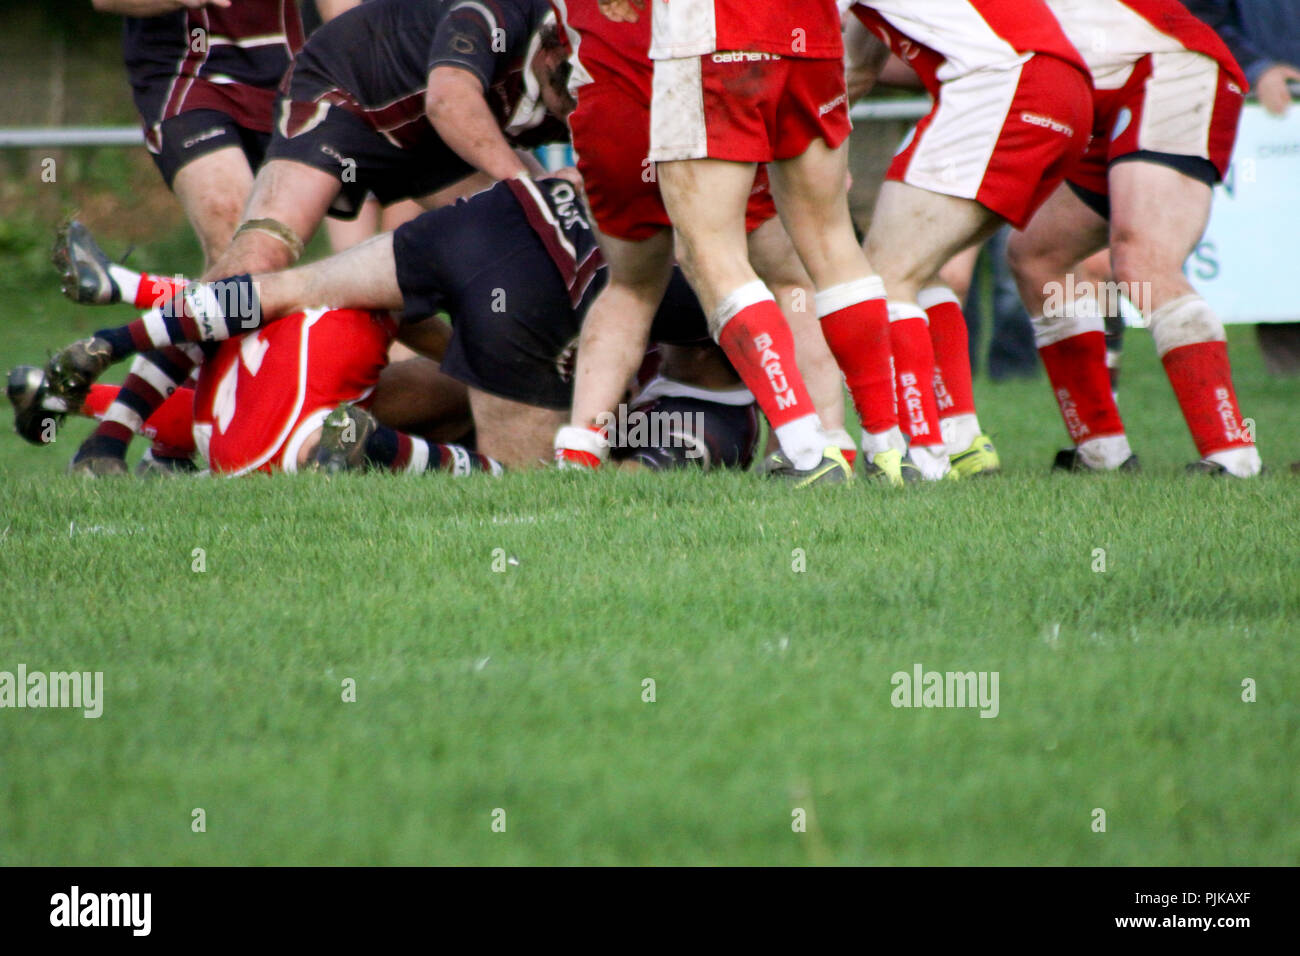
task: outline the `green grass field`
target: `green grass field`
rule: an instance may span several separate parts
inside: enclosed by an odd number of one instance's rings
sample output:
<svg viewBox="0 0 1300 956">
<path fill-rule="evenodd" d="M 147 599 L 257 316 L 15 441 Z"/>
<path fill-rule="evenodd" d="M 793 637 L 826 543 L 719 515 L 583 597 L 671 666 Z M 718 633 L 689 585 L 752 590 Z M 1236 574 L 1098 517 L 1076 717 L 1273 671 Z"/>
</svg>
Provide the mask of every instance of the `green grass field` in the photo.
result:
<svg viewBox="0 0 1300 956">
<path fill-rule="evenodd" d="M 104 716 L 64 710 L 0 710 L 0 864 L 1292 864 L 1300 862 L 1297 480 L 1286 469 L 1300 454 L 1294 384 L 1266 379 L 1249 334 L 1232 336 L 1243 410 L 1255 418 L 1271 475 L 1250 484 L 1186 478 L 1179 470 L 1194 454 L 1145 332 L 1131 335 L 1121 399 L 1145 474 L 1082 479 L 1044 474 L 1063 433 L 1044 381 L 978 387 L 983 419 L 998 441 L 1008 472 L 998 479 L 897 492 L 866 486 L 798 493 L 747 475 L 516 475 L 497 481 L 367 476 L 79 483 L 61 471 L 87 424 L 68 428 L 54 449 L 34 449 L 0 433 L 0 669 L 103 671 Z M 12 253 L 0 265 L 0 358 L 7 369 L 102 324 L 99 314 L 61 303 L 35 255 Z M 1000 713 L 891 707 L 892 673 L 925 670 L 999 672 Z M 145 264 L 191 251 L 175 238 L 139 254 Z M 1093 832 L 1094 808 L 1106 811 L 1106 832 Z M 1242 701 L 1245 679 L 1257 682 L 1257 701 Z M 194 809 L 204 809 L 206 832 L 192 831 Z M 344 680 L 355 680 L 356 702 L 343 701 Z"/>
</svg>

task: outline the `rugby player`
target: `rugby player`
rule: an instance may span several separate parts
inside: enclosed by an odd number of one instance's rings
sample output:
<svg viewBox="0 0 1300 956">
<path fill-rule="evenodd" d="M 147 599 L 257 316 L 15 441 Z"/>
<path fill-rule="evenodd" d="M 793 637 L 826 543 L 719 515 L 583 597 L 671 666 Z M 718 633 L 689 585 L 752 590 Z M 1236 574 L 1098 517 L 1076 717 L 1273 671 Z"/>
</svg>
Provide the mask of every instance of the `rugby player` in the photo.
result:
<svg viewBox="0 0 1300 956">
<path fill-rule="evenodd" d="M 88 350 L 77 343 L 50 361 L 41 394 L 28 399 L 25 408 L 48 408 L 47 394 L 68 408 L 80 408 L 92 380 L 107 366 L 106 355 L 121 359 L 136 349 L 224 341 L 248 335 L 286 314 L 295 315 L 330 302 L 347 302 L 352 309 L 395 311 L 407 317 L 402 340 L 419 351 L 440 356 L 442 372 L 467 384 L 479 451 L 509 467 L 531 466 L 551 458 L 552 437 L 570 408 L 572 354 L 582 315 L 603 282 L 600 258 L 575 185 L 565 178 L 511 179 L 456 205 L 427 212 L 413 221 L 323 261 L 280 272 L 191 284 L 175 299 L 129 325 L 96 333 Z M 747 440 L 732 440 L 742 418 L 718 406 L 745 408 L 752 403 L 735 384 L 694 375 L 684 390 L 661 382 L 650 397 L 696 401 L 724 433 L 709 456 L 716 463 L 742 463 L 722 449 L 724 445 L 747 446 Z M 706 326 L 696 304 L 693 314 L 680 295 L 666 297 L 655 339 L 680 346 L 699 344 Z M 186 369 L 160 369 L 148 388 L 131 399 L 139 427 L 183 379 Z M 438 342 L 439 321 L 419 321 L 443 308 L 454 319 L 449 341 Z M 222 310 L 222 302 L 237 302 L 238 321 Z M 700 394 L 700 389 L 719 392 L 713 399 Z"/>
<path fill-rule="evenodd" d="M 702 4 L 690 0 L 654 5 L 652 31 L 640 26 L 639 4 L 600 1 L 600 10 L 615 23 L 601 22 L 594 1 L 557 3 L 572 39 L 578 107 L 570 123 L 612 274 L 610 291 L 593 310 L 584 327 L 573 418 L 556 437 L 557 461 L 597 465 L 606 451 L 593 417 L 608 410 L 643 350 L 649 318 L 671 271 L 675 226 L 678 256 L 710 319 L 712 334 L 763 408 L 783 449 L 770 471 L 802 484 L 848 480 L 853 472 L 835 438 L 829 437 L 796 361 L 796 342 L 770 288 L 781 283 L 755 220 L 755 175 L 759 163 L 781 160 L 768 167 L 785 227 L 818 291 L 814 302 L 826 345 L 844 371 L 866 433 L 884 437 L 864 458 L 869 473 L 902 483 L 904 446 L 893 402 L 885 298 L 853 236 L 844 190 L 847 170 L 842 143 L 849 133 L 838 19 L 829 1 L 802 5 L 806 14 L 780 5 Z M 699 36 L 675 36 L 692 14 L 701 30 Z M 602 137 L 600 124 L 619 116 L 616 135 Z M 778 254 L 787 256 L 788 240 L 779 236 Z M 783 118 L 769 127 L 763 113 Z M 706 117 L 698 104 L 713 103 Z M 726 126 L 728 115 L 744 128 Z"/>
<path fill-rule="evenodd" d="M 253 472 L 294 471 L 313 463 L 325 419 L 341 403 L 355 403 L 358 408 L 372 408 L 379 397 L 396 323 L 387 313 L 347 309 L 313 309 L 297 312 L 248 335 L 221 343 L 205 352 L 194 387 L 169 388 L 170 395 L 134 420 L 137 430 L 161 443 L 192 467 L 158 467 L 140 471 L 145 476 L 193 471 L 191 456 L 201 453 L 212 473 L 236 476 Z M 460 445 L 433 441 L 392 427 L 380 427 L 369 465 L 395 471 L 440 471 L 462 476 L 477 471 L 501 474 L 501 465 Z M 22 366 L 10 372 L 8 396 L 15 409 L 15 430 L 33 443 L 42 443 L 38 431 L 51 414 L 41 408 L 41 370 Z M 93 385 L 78 413 L 98 417 L 119 392 L 118 387 Z M 385 408 L 411 394 L 392 396 L 391 380 Z M 426 388 L 440 384 L 423 376 L 420 384 Z M 188 375 L 188 369 L 176 369 L 177 378 Z M 157 454 L 157 443 L 144 460 Z"/>
<path fill-rule="evenodd" d="M 370 192 L 384 205 L 409 197 L 429 209 L 448 199 L 444 192 L 479 171 L 480 186 L 541 171 L 513 148 L 566 137 L 562 123 L 548 119 L 548 107 L 561 117 L 567 108 L 565 55 L 545 0 L 372 0 L 332 18 L 312 34 L 281 84 L 272 138 L 235 239 L 207 277 L 282 268 L 294 262 L 327 213 L 343 219 L 354 217 Z"/>
<path fill-rule="evenodd" d="M 1223 178 L 1230 161 L 1248 83 L 1220 37 L 1174 0 L 1048 0 L 1048 4 L 1089 65 L 1097 92 L 1093 140 L 1085 156 L 1021 234 L 1012 237 L 1007 254 L 1033 322 L 1037 344 L 1074 447 L 1059 453 L 1055 465 L 1062 469 L 1106 471 L 1136 465 L 1109 382 L 1102 310 L 1094 294 L 1060 302 L 1069 269 L 1109 244 L 1113 276 L 1144 315 L 1200 457 L 1190 470 L 1245 478 L 1259 474 L 1262 465 L 1251 431 L 1242 418 L 1233 384 L 1223 324 L 1186 278 L 1181 268 L 1202 237 L 1210 213 L 1213 185 Z"/>
<path fill-rule="evenodd" d="M 210 267 L 230 244 L 270 139 L 275 91 L 304 38 L 296 2 L 288 0 L 92 0 L 96 11 L 124 15 L 123 48 L 125 65 L 150 156 L 181 205 L 203 251 L 205 268 Z M 173 287 L 166 280 L 124 289 L 107 269 L 107 260 L 81 262 L 87 284 L 74 288 L 78 301 L 96 304 L 126 301 L 144 309 L 170 296 Z M 96 449 L 123 447 L 130 434 L 121 424 L 125 408 L 107 409 L 104 420 L 87 442 L 79 466 L 89 473 L 119 473 L 126 468 L 119 456 L 97 456 Z M 145 355 L 136 362 L 130 373 L 138 379 L 150 363 L 174 360 L 179 357 Z M 78 234 L 59 242 L 55 255 L 78 257 Z M 160 444 L 152 450 L 163 460 L 170 452 Z"/>
<path fill-rule="evenodd" d="M 939 272 L 955 254 L 990 237 L 1007 222 L 1021 229 L 1083 153 L 1092 125 L 1092 100 L 1088 69 L 1042 0 L 880 0 L 853 4 L 846 40 L 851 68 L 850 89 L 865 91 L 891 51 L 913 68 L 934 101 L 931 111 L 911 132 L 891 164 L 874 209 L 865 245 L 868 258 L 878 268 L 889 294 L 890 336 L 901 425 L 910 437 L 910 456 L 927 480 L 943 478 L 951 467 L 962 477 L 998 470 L 997 450 L 979 425 L 973 395 L 968 336 L 959 298 L 939 280 Z"/>
</svg>

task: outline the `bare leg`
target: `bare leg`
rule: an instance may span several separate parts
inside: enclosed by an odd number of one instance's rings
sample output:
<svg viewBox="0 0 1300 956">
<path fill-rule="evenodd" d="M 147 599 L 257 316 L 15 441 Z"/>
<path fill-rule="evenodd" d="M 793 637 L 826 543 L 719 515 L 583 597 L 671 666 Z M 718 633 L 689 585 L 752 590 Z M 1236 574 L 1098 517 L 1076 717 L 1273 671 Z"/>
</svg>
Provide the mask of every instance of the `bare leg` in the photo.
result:
<svg viewBox="0 0 1300 956">
<path fill-rule="evenodd" d="M 339 191 L 340 183 L 333 175 L 295 161 L 273 159 L 266 162 L 257 173 L 250 198 L 244 212 L 242 220 L 271 219 L 287 228 L 304 244 L 310 240 Z M 207 269 L 203 278 L 212 279 L 248 272 L 266 272 L 284 268 L 292 264 L 296 257 L 288 245 L 280 239 L 262 232 L 250 231 L 238 236 L 212 266 Z"/>
<path fill-rule="evenodd" d="M 1111 252 L 1114 275 L 1148 319 L 1155 344 L 1201 458 L 1235 476 L 1252 477 L 1262 469 L 1252 428 L 1247 427 L 1239 409 L 1232 379 L 1223 323 L 1185 277 L 1181 267 L 1200 241 L 1208 220 L 1213 196 L 1210 187 L 1162 164 L 1131 160 L 1112 165 L 1109 175 L 1112 207 Z"/>
<path fill-rule="evenodd" d="M 675 226 L 679 262 L 698 297 L 706 315 L 713 316 L 726 296 L 733 290 L 760 280 L 749 260 L 745 222 L 745 211 L 755 172 L 755 165 L 706 159 L 662 163 L 658 165 L 661 192 L 670 218 Z"/>
<path fill-rule="evenodd" d="M 440 372 L 439 364 L 420 355 L 391 363 L 381 372 L 369 410 L 382 424 L 437 442 L 447 443 L 461 441 L 473 426 L 466 385 Z"/>
<path fill-rule="evenodd" d="M 847 144 L 834 149 L 816 139 L 800 157 L 768 165 L 773 191 L 783 224 L 817 290 L 815 311 L 826 346 L 840 368 L 863 426 L 862 446 L 872 467 L 883 466 L 891 481 L 901 483 L 900 460 L 905 446 L 895 405 L 888 315 L 884 286 L 857 241 L 849 211 L 845 189 L 847 178 Z M 821 393 L 824 371 L 814 357 L 812 384 Z"/>
<path fill-rule="evenodd" d="M 1106 369 L 1104 318 L 1091 288 L 1079 286 L 1072 273 L 1078 263 L 1107 245 L 1108 223 L 1077 196 L 1069 186 L 1062 185 L 1040 209 L 1026 229 L 1009 239 L 1007 257 L 1034 328 L 1035 340 L 1067 430 L 1076 447 L 1073 466 L 1097 470 L 1117 469 L 1132 457 Z"/>
<path fill-rule="evenodd" d="M 381 217 L 381 208 L 377 200 L 372 197 L 366 200 L 356 218 L 351 221 L 326 217 L 325 224 L 329 237 L 332 251 L 336 253 L 344 251 L 371 237 L 378 231 Z"/>
<path fill-rule="evenodd" d="M 829 441 L 798 366 L 796 346 L 788 322 L 749 261 L 745 214 L 756 166 L 707 158 L 658 164 L 660 190 L 675 231 L 679 262 L 709 319 L 711 334 L 724 350 L 767 417 L 794 472 L 817 468 L 827 457 Z M 847 466 L 836 449 L 829 457 L 845 475 Z"/>
<path fill-rule="evenodd" d="M 822 140 L 814 140 L 805 153 L 795 159 L 769 164 L 773 193 L 786 230 L 817 289 L 822 290 L 871 275 L 875 271 L 858 244 L 848 206 L 845 185 L 847 178 L 847 143 L 832 151 Z"/>
<path fill-rule="evenodd" d="M 173 191 L 181 205 L 202 249 L 206 268 L 214 264 L 229 245 L 253 186 L 254 175 L 242 150 L 232 147 L 218 150 L 192 160 L 179 170 L 173 180 Z"/>
<path fill-rule="evenodd" d="M 973 282 L 973 276 L 982 244 L 976 243 L 954 256 L 940 269 L 938 277 L 939 282 L 951 289 L 960 301 L 966 302 Z"/>
<path fill-rule="evenodd" d="M 583 322 L 577 355 L 573 404 L 569 422 L 575 427 L 584 428 L 596 423 L 599 416 L 614 410 L 643 359 L 652 322 L 672 275 L 672 233 L 665 231 L 640 243 L 597 234 L 609 271 L 609 283 L 592 304 Z"/>
<path fill-rule="evenodd" d="M 566 418 L 566 412 L 532 406 L 496 396 L 471 387 L 467 391 L 476 429 L 478 452 L 494 459 L 509 469 L 535 468 L 549 464 L 553 457 L 553 437 Z"/>
<path fill-rule="evenodd" d="M 290 269 L 257 274 L 254 278 L 263 315 L 267 318 L 277 318 L 305 308 L 331 306 L 364 309 L 402 309 L 402 297 L 396 274 L 391 233 L 383 233 L 345 251 L 320 261 Z"/>
<path fill-rule="evenodd" d="M 827 345 L 816 315 L 812 283 L 779 219 L 772 219 L 749 234 L 749 258 L 756 271 L 776 297 L 794 336 L 799 368 L 805 379 L 814 404 L 828 433 L 838 438 L 845 428 L 845 409 L 842 377 L 835 359 Z"/>
</svg>

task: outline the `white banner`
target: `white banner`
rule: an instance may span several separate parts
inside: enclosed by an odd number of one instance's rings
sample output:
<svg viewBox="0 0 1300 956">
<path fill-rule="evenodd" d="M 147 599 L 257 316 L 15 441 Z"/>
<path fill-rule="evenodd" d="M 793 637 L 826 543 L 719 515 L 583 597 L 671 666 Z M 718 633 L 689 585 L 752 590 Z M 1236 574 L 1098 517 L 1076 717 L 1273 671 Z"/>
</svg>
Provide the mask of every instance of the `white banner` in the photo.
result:
<svg viewBox="0 0 1300 956">
<path fill-rule="evenodd" d="M 1300 275 L 1300 107 L 1293 106 L 1287 118 L 1272 117 L 1261 107 L 1251 103 L 1244 111 L 1233 162 L 1225 182 L 1216 188 L 1214 207 L 1206 235 L 1184 268 L 1191 280 L 1226 323 L 1300 322 L 1300 296 L 1291 281 Z"/>
</svg>

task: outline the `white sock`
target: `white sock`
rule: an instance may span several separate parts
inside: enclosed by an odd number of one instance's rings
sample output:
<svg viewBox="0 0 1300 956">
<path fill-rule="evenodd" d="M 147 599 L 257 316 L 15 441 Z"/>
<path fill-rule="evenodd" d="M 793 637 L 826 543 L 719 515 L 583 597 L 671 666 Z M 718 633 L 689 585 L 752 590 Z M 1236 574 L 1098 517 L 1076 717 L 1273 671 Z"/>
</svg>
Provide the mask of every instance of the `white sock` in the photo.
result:
<svg viewBox="0 0 1300 956">
<path fill-rule="evenodd" d="M 966 413 L 940 419 L 941 433 L 947 453 L 953 455 L 966 451 L 982 433 L 976 413 Z"/>
<path fill-rule="evenodd" d="M 857 451 L 852 439 L 844 428 L 837 428 L 835 429 L 826 429 L 825 434 L 829 444 L 833 444 L 838 447 L 843 451 Z"/>
<path fill-rule="evenodd" d="M 889 450 L 895 450 L 905 454 L 907 448 L 906 441 L 899 427 L 895 426 L 884 432 L 878 433 L 870 433 L 863 431 L 861 439 L 861 445 L 863 452 L 868 459 L 881 452 Z"/>
<path fill-rule="evenodd" d="M 1240 447 L 1207 455 L 1206 460 L 1222 465 L 1228 472 L 1236 477 L 1243 478 L 1253 477 L 1259 474 L 1262 469 L 1262 461 L 1255 445 Z"/>
<path fill-rule="evenodd" d="M 1121 434 L 1116 436 L 1107 436 L 1086 440 L 1077 445 L 1077 450 L 1080 460 L 1089 467 L 1095 470 L 1115 470 L 1133 454 L 1126 435 Z"/>
<path fill-rule="evenodd" d="M 116 264 L 110 264 L 107 269 L 110 279 L 115 283 L 119 290 L 121 300 L 128 304 L 133 303 L 137 297 L 142 276 L 138 273 Z"/>
<path fill-rule="evenodd" d="M 833 443 L 824 432 L 819 416 L 815 413 L 810 413 L 775 429 L 774 432 L 786 457 L 790 460 L 796 469 L 805 470 L 815 467 L 821 460 L 825 448 Z"/>
<path fill-rule="evenodd" d="M 428 468 L 430 453 L 429 445 L 426 440 L 411 435 L 412 450 L 410 459 L 404 471 L 412 473 L 424 472 Z"/>
<path fill-rule="evenodd" d="M 931 446 L 912 446 L 909 450 L 909 455 L 920 472 L 923 479 L 929 481 L 938 481 L 946 477 L 950 470 L 950 464 L 948 456 L 942 449 Z"/>
</svg>

